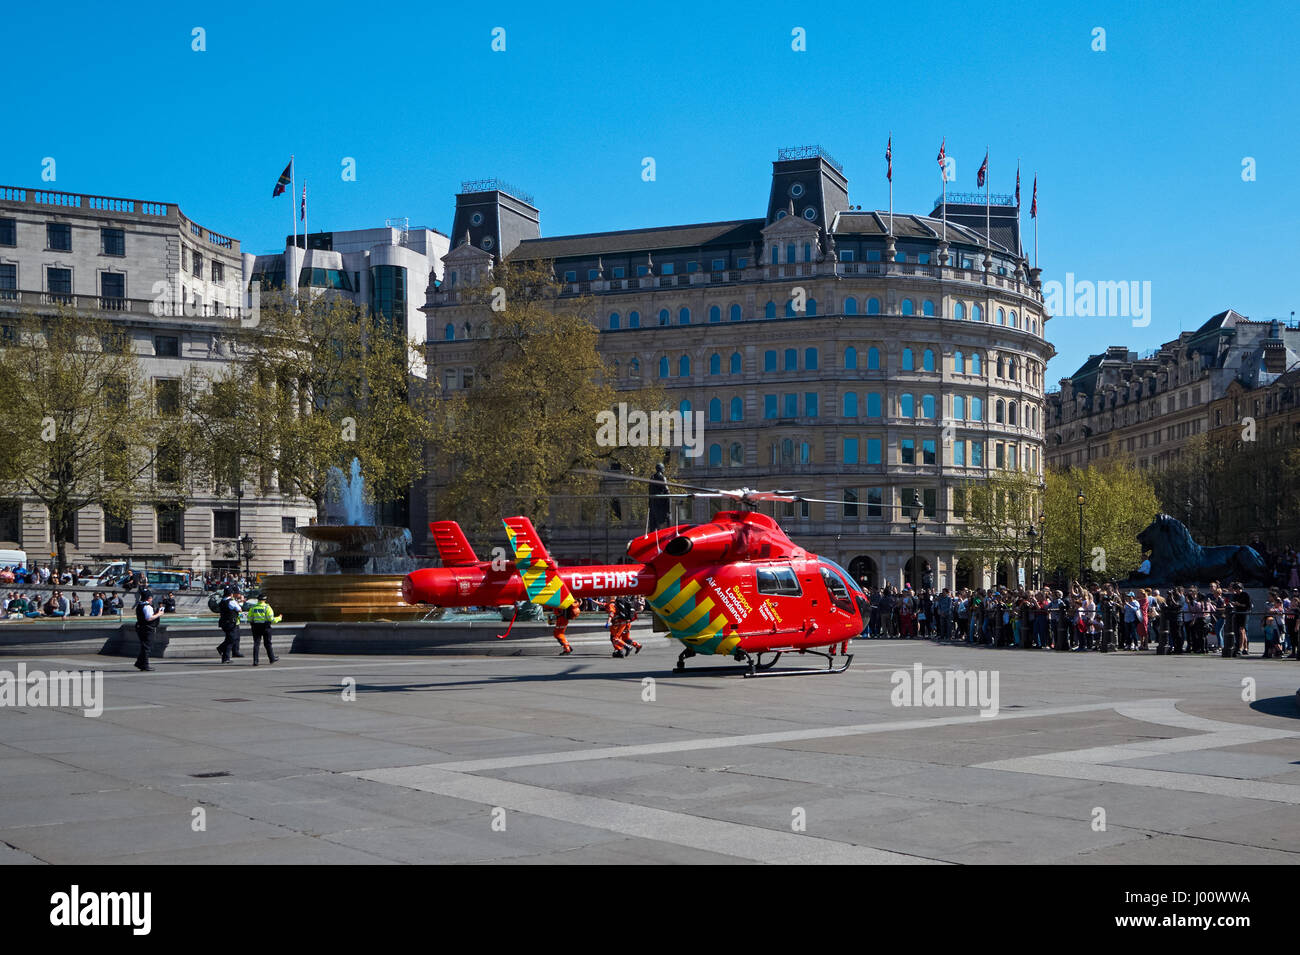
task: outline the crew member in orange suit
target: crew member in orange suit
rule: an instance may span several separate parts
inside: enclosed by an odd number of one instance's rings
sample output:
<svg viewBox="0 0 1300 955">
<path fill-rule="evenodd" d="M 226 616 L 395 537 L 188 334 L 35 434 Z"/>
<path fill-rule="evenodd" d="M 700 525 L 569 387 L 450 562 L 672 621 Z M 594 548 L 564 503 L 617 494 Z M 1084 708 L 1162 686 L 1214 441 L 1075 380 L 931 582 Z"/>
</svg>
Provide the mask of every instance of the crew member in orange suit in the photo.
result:
<svg viewBox="0 0 1300 955">
<path fill-rule="evenodd" d="M 553 616 L 553 635 L 562 647 L 561 655 L 571 654 L 573 650 L 567 640 L 565 632 L 570 621 L 579 615 L 578 607 L 575 601 L 566 609 L 557 609 Z"/>
<path fill-rule="evenodd" d="M 636 619 L 640 609 L 639 602 L 627 597 L 623 597 L 614 601 L 614 609 L 611 624 L 611 641 L 614 647 L 613 657 L 629 656 L 640 651 L 643 646 L 631 638 L 630 631 L 631 625 Z"/>
</svg>

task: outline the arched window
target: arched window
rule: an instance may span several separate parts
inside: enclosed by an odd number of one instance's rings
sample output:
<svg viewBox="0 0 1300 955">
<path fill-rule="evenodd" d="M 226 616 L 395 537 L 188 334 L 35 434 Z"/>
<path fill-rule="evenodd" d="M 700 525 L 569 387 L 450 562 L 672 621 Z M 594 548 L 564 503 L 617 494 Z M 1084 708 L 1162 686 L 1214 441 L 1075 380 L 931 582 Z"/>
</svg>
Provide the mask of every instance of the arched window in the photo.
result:
<svg viewBox="0 0 1300 955">
<path fill-rule="evenodd" d="M 730 307 L 729 321 L 738 322 L 742 320 L 742 310 L 740 304 L 732 304 Z"/>
<path fill-rule="evenodd" d="M 966 313 L 964 304 L 960 302 L 955 302 L 953 306 L 953 318 L 957 320 L 965 320 L 966 316 Z"/>
<path fill-rule="evenodd" d="M 905 348 L 902 350 L 901 369 L 905 371 L 910 371 L 915 370 L 914 356 L 911 348 Z"/>
<path fill-rule="evenodd" d="M 858 304 L 856 298 L 850 296 L 845 298 L 844 305 L 844 314 L 849 315 L 854 315 L 858 314 Z"/>
<path fill-rule="evenodd" d="M 455 327 L 453 323 L 449 323 L 445 325 L 444 334 L 444 339 L 447 341 L 455 341 Z"/>
<path fill-rule="evenodd" d="M 771 249 L 771 264 L 775 265 L 779 264 L 779 246 L 774 244 Z"/>
<path fill-rule="evenodd" d="M 812 262 L 812 248 L 810 243 L 805 242 L 803 246 L 804 258 L 804 262 Z"/>
<path fill-rule="evenodd" d="M 971 408 L 971 412 L 970 417 L 972 421 L 983 421 L 983 401 L 981 397 L 977 396 L 971 396 L 970 402 Z"/>
<path fill-rule="evenodd" d="M 973 353 L 971 357 L 971 374 L 976 375 L 981 375 L 982 371 L 981 356 L 977 353 Z"/>
<path fill-rule="evenodd" d="M 720 423 L 722 420 L 722 403 L 719 398 L 715 397 L 709 401 L 709 421 L 712 423 Z"/>
<path fill-rule="evenodd" d="M 935 356 L 933 350 L 927 348 L 923 353 L 923 361 L 922 366 L 924 371 L 931 372 L 936 371 L 935 360 Z"/>
<path fill-rule="evenodd" d="M 933 419 L 936 417 L 935 412 L 935 400 L 934 396 L 930 394 L 922 395 L 920 414 L 919 416 L 926 419 Z"/>
<path fill-rule="evenodd" d="M 999 307 L 997 311 L 997 320 L 999 325 L 1006 325 L 1006 317 L 1004 308 Z"/>
<path fill-rule="evenodd" d="M 799 449 L 799 464 L 806 464 L 810 463 L 811 457 L 811 444 L 808 442 L 801 442 Z"/>
<path fill-rule="evenodd" d="M 708 455 L 708 463 L 709 467 L 720 467 L 722 464 L 722 449 L 720 444 L 715 443 L 710 445 Z"/>
<path fill-rule="evenodd" d="M 780 464 L 790 466 L 794 464 L 794 443 L 792 439 L 786 438 L 781 441 L 780 446 Z"/>
<path fill-rule="evenodd" d="M 959 394 L 953 396 L 953 419 L 960 421 L 965 420 L 966 414 L 966 403 L 965 396 Z"/>
<path fill-rule="evenodd" d="M 730 413 L 729 417 L 731 421 L 743 421 L 743 400 L 739 397 L 733 397 L 730 402 Z"/>
<path fill-rule="evenodd" d="M 868 348 L 867 363 L 867 370 L 880 370 L 880 354 L 878 348 L 873 346 Z"/>
<path fill-rule="evenodd" d="M 679 411 L 684 417 L 690 414 L 692 410 L 692 402 L 688 399 L 684 399 L 679 404 Z"/>
<path fill-rule="evenodd" d="M 965 360 L 962 352 L 959 350 L 954 352 L 953 359 L 953 369 L 955 373 L 964 374 L 966 370 L 965 365 Z"/>
<path fill-rule="evenodd" d="M 1018 328 L 1018 323 L 1017 314 L 1013 309 L 1010 313 L 1010 326 L 1014 328 Z"/>
<path fill-rule="evenodd" d="M 857 352 L 855 347 L 850 345 L 846 347 L 844 354 L 844 366 L 845 370 L 857 370 Z"/>
<path fill-rule="evenodd" d="M 744 464 L 744 447 L 738 442 L 733 442 L 730 447 L 729 464 L 733 467 L 742 467 Z"/>
<path fill-rule="evenodd" d="M 997 360 L 996 369 L 996 376 L 1000 378 L 1006 377 L 1005 372 L 1005 359 L 1000 355 Z"/>
<path fill-rule="evenodd" d="M 854 392 L 847 392 L 843 395 L 842 404 L 842 416 L 855 419 L 858 415 L 858 395 Z"/>
<path fill-rule="evenodd" d="M 797 314 L 795 310 L 793 300 L 787 300 L 785 307 L 785 317 L 789 318 L 796 317 Z"/>
<path fill-rule="evenodd" d="M 628 321 L 628 328 L 640 328 L 640 317 L 639 312 L 634 310 L 634 311 L 629 312 Z"/>
<path fill-rule="evenodd" d="M 731 356 L 729 362 L 729 373 L 734 374 L 739 374 L 742 370 L 742 358 L 739 352 L 734 352 Z"/>
<path fill-rule="evenodd" d="M 816 347 L 805 348 L 804 357 L 804 370 L 811 371 L 819 370 L 819 353 Z"/>
<path fill-rule="evenodd" d="M 671 323 L 671 319 L 669 310 L 665 308 L 666 309 L 661 309 L 658 315 L 658 324 L 661 326 L 666 326 Z"/>
<path fill-rule="evenodd" d="M 678 377 L 690 377 L 691 373 L 691 360 L 689 356 L 680 356 L 678 363 Z"/>
<path fill-rule="evenodd" d="M 665 356 L 660 359 L 659 366 L 659 378 L 666 378 L 670 376 L 670 364 L 669 359 Z"/>
<path fill-rule="evenodd" d="M 982 307 L 978 304 L 974 304 L 972 307 L 972 321 L 979 322 L 983 321 Z"/>
<path fill-rule="evenodd" d="M 630 363 L 630 367 L 632 375 L 640 375 L 640 363 L 639 358 L 634 357 Z"/>
<path fill-rule="evenodd" d="M 908 392 L 900 395 L 899 400 L 900 416 L 910 418 L 915 416 L 915 403 L 914 396 Z"/>
<path fill-rule="evenodd" d="M 922 304 L 922 314 L 925 316 L 935 316 L 935 306 L 933 300 L 925 299 Z"/>
<path fill-rule="evenodd" d="M 814 299 L 808 299 L 806 303 L 805 309 L 807 316 L 817 316 L 817 301 Z"/>
<path fill-rule="evenodd" d="M 1017 404 L 1014 402 L 1008 402 L 1008 424 L 1012 426 L 1017 426 Z"/>
<path fill-rule="evenodd" d="M 1018 367 L 1015 358 L 1009 358 L 1008 360 L 1007 377 L 1012 380 L 1018 380 Z"/>
<path fill-rule="evenodd" d="M 870 418 L 878 418 L 882 416 L 882 398 L 880 393 L 876 392 L 871 392 L 866 394 L 866 416 Z"/>
<path fill-rule="evenodd" d="M 796 262 L 796 247 L 794 243 L 787 243 L 786 248 L 786 259 L 787 263 L 792 264 Z"/>
<path fill-rule="evenodd" d="M 913 301 L 909 298 L 905 298 L 902 302 L 901 307 L 901 314 L 905 316 L 910 316 L 914 314 L 915 309 Z"/>
<path fill-rule="evenodd" d="M 620 316 L 618 312 L 612 312 L 609 317 L 609 328 L 612 330 L 618 330 L 620 327 Z"/>
<path fill-rule="evenodd" d="M 709 323 L 721 323 L 721 310 L 719 306 L 714 305 L 709 308 L 708 319 Z"/>
<path fill-rule="evenodd" d="M 774 301 L 769 301 L 765 307 L 765 318 L 770 319 L 774 319 L 776 316 L 776 307 Z"/>
<path fill-rule="evenodd" d="M 798 370 L 798 356 L 797 349 L 785 349 L 783 355 L 783 370 L 790 371 Z"/>
<path fill-rule="evenodd" d="M 997 399 L 995 403 L 995 421 L 1000 424 L 1005 423 L 1005 402 L 1001 399 Z"/>
<path fill-rule="evenodd" d="M 868 315 L 875 315 L 880 313 L 880 301 L 876 298 L 873 297 L 868 299 L 866 311 Z"/>
<path fill-rule="evenodd" d="M 679 309 L 679 325 L 687 325 L 691 323 L 691 310 L 687 307 L 683 307 Z"/>
<path fill-rule="evenodd" d="M 710 354 L 709 363 L 709 375 L 717 375 L 721 373 L 721 356 L 717 353 Z"/>
<path fill-rule="evenodd" d="M 773 372 L 777 370 L 777 352 L 774 350 L 768 350 L 764 352 L 764 372 Z"/>
</svg>

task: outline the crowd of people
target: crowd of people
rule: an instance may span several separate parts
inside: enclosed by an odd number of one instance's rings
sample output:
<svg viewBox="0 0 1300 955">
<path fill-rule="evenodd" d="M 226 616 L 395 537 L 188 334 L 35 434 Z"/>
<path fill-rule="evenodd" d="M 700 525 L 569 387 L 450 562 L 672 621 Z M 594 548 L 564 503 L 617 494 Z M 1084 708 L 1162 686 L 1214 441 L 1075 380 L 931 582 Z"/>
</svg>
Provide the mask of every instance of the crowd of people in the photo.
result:
<svg viewBox="0 0 1300 955">
<path fill-rule="evenodd" d="M 0 568 L 0 583 L 21 586 L 61 586 L 72 587 L 79 586 L 91 577 L 91 570 L 86 564 L 75 565 L 60 573 L 50 564 L 28 566 L 19 564 Z"/>
<path fill-rule="evenodd" d="M 1060 589 L 990 588 L 934 591 L 925 587 L 914 593 L 910 584 L 900 590 L 890 586 L 868 589 L 870 609 L 864 638 L 927 638 L 993 646 L 1077 651 L 1154 650 L 1158 654 L 1212 653 L 1236 657 L 1251 656 L 1247 634 L 1250 616 L 1259 616 L 1264 637 L 1263 657 L 1300 659 L 1300 588 L 1271 588 L 1264 608 L 1254 608 L 1252 598 L 1238 582 L 1224 589 L 1216 581 L 1203 590 L 1194 586 L 1126 591 L 1113 583 L 1071 586 L 1068 593 Z"/>
<path fill-rule="evenodd" d="M 124 608 L 124 598 L 115 591 L 95 591 L 89 601 L 83 601 L 76 592 L 67 593 L 57 588 L 45 595 L 11 590 L 3 602 L 4 618 L 9 620 L 47 618 L 121 616 Z M 165 593 L 159 603 L 160 607 L 173 614 L 176 609 L 176 601 L 172 593 Z"/>
</svg>

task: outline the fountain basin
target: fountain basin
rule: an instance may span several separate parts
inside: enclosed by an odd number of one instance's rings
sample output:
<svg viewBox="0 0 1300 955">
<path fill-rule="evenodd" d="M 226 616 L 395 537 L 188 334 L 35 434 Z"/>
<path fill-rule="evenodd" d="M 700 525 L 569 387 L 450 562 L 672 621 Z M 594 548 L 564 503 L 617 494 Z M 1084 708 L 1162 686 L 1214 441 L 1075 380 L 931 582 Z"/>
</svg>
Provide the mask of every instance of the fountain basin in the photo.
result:
<svg viewBox="0 0 1300 955">
<path fill-rule="evenodd" d="M 421 619 L 431 608 L 408 605 L 402 598 L 402 585 L 405 575 L 365 574 L 342 574 L 312 575 L 269 575 L 262 581 L 268 600 L 276 613 L 283 616 L 286 622 L 305 622 L 407 621 Z"/>
</svg>

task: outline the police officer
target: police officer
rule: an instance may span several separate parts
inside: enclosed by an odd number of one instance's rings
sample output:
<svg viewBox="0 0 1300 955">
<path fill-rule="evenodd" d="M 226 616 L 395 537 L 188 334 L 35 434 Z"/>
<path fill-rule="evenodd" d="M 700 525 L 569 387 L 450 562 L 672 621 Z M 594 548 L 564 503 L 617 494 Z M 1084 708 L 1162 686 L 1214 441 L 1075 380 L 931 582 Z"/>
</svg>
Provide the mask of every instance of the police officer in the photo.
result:
<svg viewBox="0 0 1300 955">
<path fill-rule="evenodd" d="M 163 609 L 154 609 L 152 594 L 148 589 L 140 591 L 136 608 L 136 630 L 140 645 L 139 653 L 134 665 L 140 671 L 150 671 L 154 669 L 149 661 L 152 640 L 156 632 L 159 620 L 163 614 Z"/>
<path fill-rule="evenodd" d="M 219 607 L 219 627 L 226 637 L 217 648 L 222 663 L 229 663 L 232 656 L 243 657 L 238 649 L 240 636 L 239 629 L 239 617 L 241 610 L 242 594 L 236 586 L 226 590 Z"/>
<path fill-rule="evenodd" d="M 248 612 L 248 619 L 253 637 L 253 666 L 259 666 L 259 644 L 264 642 L 269 664 L 275 664 L 277 658 L 272 648 L 272 640 L 271 624 L 281 622 L 282 617 L 276 615 L 266 599 L 264 591 L 254 595 L 255 602 Z"/>
</svg>

